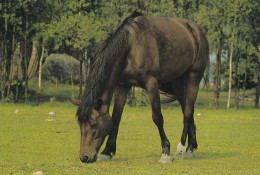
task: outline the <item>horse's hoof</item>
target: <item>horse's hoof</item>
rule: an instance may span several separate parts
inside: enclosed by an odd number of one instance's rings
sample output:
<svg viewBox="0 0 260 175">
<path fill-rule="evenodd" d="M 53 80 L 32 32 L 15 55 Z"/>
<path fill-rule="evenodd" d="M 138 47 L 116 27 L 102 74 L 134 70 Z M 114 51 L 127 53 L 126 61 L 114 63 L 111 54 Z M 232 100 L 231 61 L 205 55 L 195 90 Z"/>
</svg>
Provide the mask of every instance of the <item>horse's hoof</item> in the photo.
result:
<svg viewBox="0 0 260 175">
<path fill-rule="evenodd" d="M 195 157 L 194 152 L 188 149 L 184 155 L 184 158 L 194 158 Z"/>
<path fill-rule="evenodd" d="M 181 142 L 179 142 L 179 144 L 177 145 L 177 149 L 176 153 L 177 151 L 181 153 L 185 153 L 186 151 L 186 146 L 181 144 Z"/>
<path fill-rule="evenodd" d="M 186 147 L 185 145 L 183 146 L 180 141 L 179 144 L 178 144 L 176 152 L 173 154 L 173 158 L 176 159 L 183 159 L 184 157 L 185 152 L 186 154 Z"/>
<path fill-rule="evenodd" d="M 181 152 L 177 151 L 173 154 L 173 158 L 176 159 L 183 159 L 184 158 L 184 154 Z"/>
<path fill-rule="evenodd" d="M 112 157 L 107 155 L 101 154 L 100 154 L 97 159 L 97 161 L 110 161 Z"/>
<path fill-rule="evenodd" d="M 160 159 L 159 162 L 160 163 L 164 164 L 169 163 L 170 163 L 174 160 L 173 159 L 170 155 L 164 154 L 162 154 Z"/>
<path fill-rule="evenodd" d="M 190 151 L 192 150 L 188 150 L 184 153 L 177 151 L 173 154 L 173 158 L 175 159 L 179 159 L 194 158 L 195 157 L 194 152 Z"/>
</svg>

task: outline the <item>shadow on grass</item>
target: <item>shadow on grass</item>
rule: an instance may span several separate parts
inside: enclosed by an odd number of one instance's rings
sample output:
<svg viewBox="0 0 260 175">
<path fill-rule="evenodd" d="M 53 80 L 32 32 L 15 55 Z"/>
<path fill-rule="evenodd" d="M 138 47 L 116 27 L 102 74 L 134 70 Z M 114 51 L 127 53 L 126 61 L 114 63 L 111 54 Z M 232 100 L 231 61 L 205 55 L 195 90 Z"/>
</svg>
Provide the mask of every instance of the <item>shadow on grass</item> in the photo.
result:
<svg viewBox="0 0 260 175">
<path fill-rule="evenodd" d="M 111 161 L 106 161 L 109 162 L 120 162 L 124 164 L 125 163 L 127 164 L 131 162 L 136 162 L 145 161 L 149 164 L 159 164 L 160 154 L 147 154 L 149 155 L 135 156 L 134 158 L 130 156 L 129 157 L 125 156 L 121 157 L 116 157 L 118 156 L 113 157 Z M 228 152 L 224 153 L 212 152 L 195 152 L 195 158 L 177 159 L 176 160 L 185 160 L 183 161 L 190 160 L 195 160 L 193 161 L 200 160 L 209 160 L 216 159 L 229 158 L 236 157 L 240 155 L 238 152 Z M 175 159 L 173 159 L 173 163 L 175 160 Z M 102 160 L 101 163 L 103 162 Z M 99 163 L 101 162 L 96 162 Z"/>
<path fill-rule="evenodd" d="M 120 157 L 118 156 L 113 157 L 111 160 L 115 162 L 136 162 L 134 161 L 138 162 L 143 161 L 145 159 L 149 159 L 148 163 L 149 162 L 153 162 L 154 161 L 156 162 L 158 158 L 158 162 L 159 160 L 161 155 L 159 154 L 149 154 L 147 155 L 139 155 L 141 156 L 135 155 L 133 158 L 133 155 L 127 155 L 123 156 L 121 155 Z"/>
<path fill-rule="evenodd" d="M 225 152 L 227 153 L 223 152 L 225 153 L 221 152 L 198 152 L 196 153 L 195 151 L 195 159 L 214 159 L 223 158 L 227 158 L 239 156 L 239 153 L 237 152 Z"/>
</svg>

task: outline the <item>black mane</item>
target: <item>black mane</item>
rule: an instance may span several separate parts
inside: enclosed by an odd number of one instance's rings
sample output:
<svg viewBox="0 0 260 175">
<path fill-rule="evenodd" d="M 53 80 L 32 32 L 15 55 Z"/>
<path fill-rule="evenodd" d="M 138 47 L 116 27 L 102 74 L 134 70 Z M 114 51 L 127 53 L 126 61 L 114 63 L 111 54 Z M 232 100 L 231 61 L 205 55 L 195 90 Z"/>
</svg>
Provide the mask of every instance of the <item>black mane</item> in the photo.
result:
<svg viewBox="0 0 260 175">
<path fill-rule="evenodd" d="M 100 99 L 106 83 L 110 75 L 112 68 L 116 61 L 120 61 L 123 63 L 122 59 L 125 57 L 129 49 L 129 38 L 130 34 L 128 26 L 133 26 L 131 25 L 137 22 L 133 19 L 139 16 L 143 16 L 141 12 L 134 11 L 131 15 L 126 18 L 120 26 L 116 29 L 114 33 L 107 38 L 102 44 L 100 48 L 95 57 L 95 60 L 90 70 L 90 73 L 87 79 L 85 91 L 81 101 L 82 102 L 77 111 L 78 123 L 84 123 L 88 121 L 89 117 L 93 104 L 97 102 Z"/>
</svg>

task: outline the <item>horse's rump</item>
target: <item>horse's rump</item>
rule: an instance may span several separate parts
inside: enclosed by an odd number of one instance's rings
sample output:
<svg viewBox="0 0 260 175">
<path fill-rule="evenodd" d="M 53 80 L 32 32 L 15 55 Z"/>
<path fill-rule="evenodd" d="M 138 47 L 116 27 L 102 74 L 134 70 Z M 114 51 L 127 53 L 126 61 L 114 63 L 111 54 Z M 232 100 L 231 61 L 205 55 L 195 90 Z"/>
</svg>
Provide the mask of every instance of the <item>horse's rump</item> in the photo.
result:
<svg viewBox="0 0 260 175">
<path fill-rule="evenodd" d="M 161 84 L 165 84 L 174 80 L 181 76 L 186 71 L 192 67 L 196 62 L 200 62 L 198 70 L 203 74 L 207 62 L 208 52 L 207 40 L 204 33 L 198 25 L 190 20 L 179 18 L 169 18 L 145 16 L 140 16 L 134 19 L 136 22 L 133 26 L 129 27 L 130 35 L 129 43 L 131 48 L 127 59 L 122 80 L 124 81 L 128 80 L 135 85 L 142 86 L 143 82 L 142 82 L 148 74 L 150 74 L 158 78 L 158 82 Z"/>
</svg>

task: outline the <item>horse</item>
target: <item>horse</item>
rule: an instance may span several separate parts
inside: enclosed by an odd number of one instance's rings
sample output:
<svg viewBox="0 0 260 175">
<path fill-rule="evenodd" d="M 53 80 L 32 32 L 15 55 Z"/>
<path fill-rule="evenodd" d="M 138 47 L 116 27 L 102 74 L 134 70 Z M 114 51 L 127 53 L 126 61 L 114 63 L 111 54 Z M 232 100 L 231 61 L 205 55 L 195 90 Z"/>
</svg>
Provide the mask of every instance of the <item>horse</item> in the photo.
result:
<svg viewBox="0 0 260 175">
<path fill-rule="evenodd" d="M 162 151 L 159 163 L 169 163 L 174 159 L 174 155 L 182 157 L 194 156 L 194 151 L 198 146 L 196 138 L 196 127 L 194 121 L 194 106 L 197 96 L 200 82 L 203 76 L 209 57 L 209 45 L 205 34 L 199 25 L 190 20 L 181 18 L 159 17 L 148 16 L 136 11 L 134 11 L 130 16 L 126 17 L 113 33 L 102 43 L 97 52 L 88 77 L 84 94 L 81 100 L 72 99 L 71 102 L 79 106 L 76 114 L 81 133 L 80 150 L 79 156 L 81 161 L 85 163 L 92 163 L 98 160 L 110 160 L 116 152 L 116 144 L 119 126 L 122 114 L 129 90 L 133 86 L 140 87 L 147 91 L 151 105 L 153 121 L 158 129 L 161 141 Z M 180 103 L 183 114 L 183 129 L 180 141 L 177 147 L 177 151 L 172 155 L 170 153 L 170 143 L 164 130 L 164 121 L 161 109 L 160 92 L 164 92 Z M 97 154 L 106 137 L 108 137 L 105 147 L 98 158 Z M 114 105 L 112 118 L 109 113 L 109 108 L 114 94 Z M 186 142 L 188 136 L 188 145 L 186 148 Z"/>
</svg>

